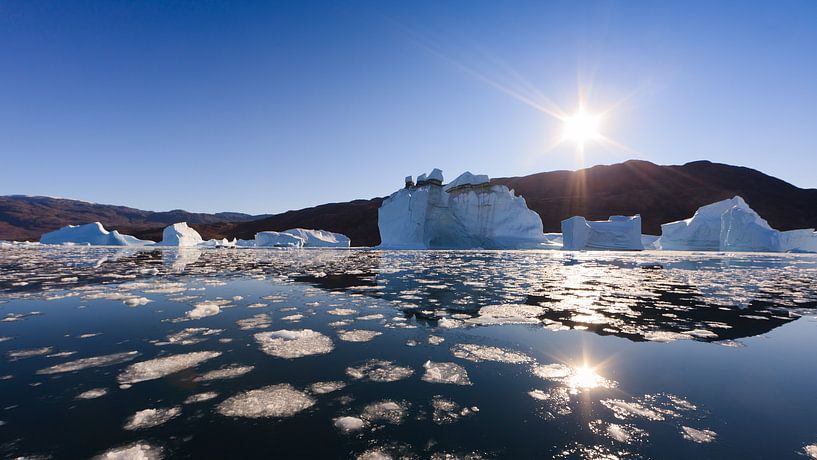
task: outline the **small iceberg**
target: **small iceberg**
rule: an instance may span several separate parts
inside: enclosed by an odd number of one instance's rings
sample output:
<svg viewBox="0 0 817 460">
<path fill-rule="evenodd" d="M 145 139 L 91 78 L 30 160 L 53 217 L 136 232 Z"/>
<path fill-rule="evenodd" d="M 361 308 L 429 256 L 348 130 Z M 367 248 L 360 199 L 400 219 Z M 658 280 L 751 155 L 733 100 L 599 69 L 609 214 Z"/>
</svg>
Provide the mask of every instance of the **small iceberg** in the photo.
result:
<svg viewBox="0 0 817 460">
<path fill-rule="evenodd" d="M 284 231 L 283 233 L 302 238 L 304 247 L 350 247 L 350 238 L 343 234 L 331 232 L 323 230 L 317 230 L 297 228 Z"/>
<path fill-rule="evenodd" d="M 141 240 L 130 235 L 124 235 L 115 230 L 111 232 L 107 231 L 99 221 L 82 225 L 69 225 L 58 230 L 46 233 L 41 236 L 40 244 L 67 244 L 101 246 L 142 246 L 155 244 L 153 241 Z"/>
<path fill-rule="evenodd" d="M 194 247 L 203 243 L 203 240 L 200 234 L 195 230 L 188 226 L 186 222 L 171 224 L 163 230 L 163 238 L 159 245 L 164 246 L 189 247 Z"/>
<path fill-rule="evenodd" d="M 256 233 L 254 242 L 256 247 L 290 247 L 299 248 L 304 246 L 305 241 L 302 237 L 282 232 L 266 231 Z"/>
<path fill-rule="evenodd" d="M 587 249 L 608 250 L 643 250 L 640 215 L 634 216 L 612 216 L 606 221 L 587 221 L 584 217 L 574 216 L 561 222 L 563 242 L 563 250 L 583 250 Z"/>
</svg>

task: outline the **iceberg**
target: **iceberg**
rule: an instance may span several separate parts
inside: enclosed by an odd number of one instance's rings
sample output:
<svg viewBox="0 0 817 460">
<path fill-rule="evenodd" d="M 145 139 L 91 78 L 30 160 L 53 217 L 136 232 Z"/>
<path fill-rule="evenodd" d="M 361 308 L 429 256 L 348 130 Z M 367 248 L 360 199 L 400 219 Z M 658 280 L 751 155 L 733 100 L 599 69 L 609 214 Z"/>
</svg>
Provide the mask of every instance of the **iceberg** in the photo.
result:
<svg viewBox="0 0 817 460">
<path fill-rule="evenodd" d="M 271 231 L 263 231 L 255 234 L 255 247 L 303 247 L 304 243 L 304 239 L 298 236 L 287 233 Z"/>
<path fill-rule="evenodd" d="M 292 235 L 303 239 L 303 247 L 350 247 L 350 239 L 345 235 L 338 233 L 331 232 L 323 230 L 317 230 L 297 228 L 284 231 L 283 233 Z"/>
<path fill-rule="evenodd" d="M 640 215 L 633 216 L 612 216 L 606 221 L 587 221 L 584 217 L 574 216 L 561 222 L 563 241 L 563 249 L 570 250 L 598 249 L 603 250 L 643 250 Z"/>
<path fill-rule="evenodd" d="M 429 175 L 421 174 L 413 186 L 410 176 L 405 179 L 406 187 L 387 197 L 378 211 L 378 223 L 381 239 L 381 248 L 400 249 L 465 249 L 474 248 L 497 249 L 547 248 L 549 239 L 544 235 L 542 221 L 538 214 L 528 208 L 524 199 L 503 185 L 491 184 L 486 175 L 476 175 L 466 172 L 444 187 L 442 171 L 435 169 Z"/>
<path fill-rule="evenodd" d="M 165 228 L 163 232 L 163 238 L 159 245 L 164 246 L 193 247 L 203 243 L 202 237 L 200 235 L 197 231 L 189 227 L 185 221 L 180 223 L 176 223 Z"/>
<path fill-rule="evenodd" d="M 225 238 L 220 239 L 212 239 L 204 241 L 198 245 L 204 247 L 217 248 L 234 248 L 237 246 L 238 240 L 234 238 L 233 240 L 229 240 Z"/>
<path fill-rule="evenodd" d="M 786 231 L 775 230 L 739 196 L 700 207 L 691 218 L 662 225 L 662 234 L 655 244 L 658 249 L 667 250 L 732 251 L 739 252 L 817 252 L 817 233 L 812 229 L 805 229 Z"/>
<path fill-rule="evenodd" d="M 46 233 L 41 236 L 40 243 L 45 244 L 79 244 L 109 246 L 130 246 L 154 244 L 154 241 L 141 240 L 130 235 L 124 235 L 115 230 L 111 232 L 107 231 L 99 221 L 82 225 L 69 225 L 58 230 Z"/>
</svg>

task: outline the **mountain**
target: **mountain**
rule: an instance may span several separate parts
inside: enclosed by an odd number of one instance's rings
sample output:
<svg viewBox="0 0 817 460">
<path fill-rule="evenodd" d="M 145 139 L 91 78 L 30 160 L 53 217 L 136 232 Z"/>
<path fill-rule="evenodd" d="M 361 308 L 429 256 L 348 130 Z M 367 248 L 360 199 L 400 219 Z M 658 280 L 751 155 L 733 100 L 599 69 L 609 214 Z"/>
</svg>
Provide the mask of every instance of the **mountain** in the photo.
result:
<svg viewBox="0 0 817 460">
<path fill-rule="evenodd" d="M 614 214 L 642 214 L 643 233 L 660 234 L 660 224 L 690 217 L 699 206 L 739 195 L 775 228 L 781 230 L 817 227 L 817 189 L 802 189 L 753 169 L 699 160 L 682 165 L 663 166 L 640 160 L 631 160 L 620 164 L 596 166 L 575 171 L 551 171 L 524 176 L 492 179 L 493 183 L 506 185 L 525 198 L 529 208 L 541 215 L 545 232 L 560 232 L 560 221 L 577 214 L 592 219 L 605 219 Z M 179 211 L 159 213 L 116 206 L 98 205 L 79 201 L 37 197 L 0 197 L 0 239 L 38 239 L 40 234 L 68 224 L 100 221 L 108 228 L 146 239 L 159 240 L 163 226 L 185 220 L 205 238 L 233 238 L 252 239 L 256 232 L 266 230 L 279 231 L 297 227 L 321 229 L 347 234 L 355 246 L 374 246 L 380 243 L 376 212 L 384 198 L 327 204 L 268 216 L 252 216 L 230 213 L 196 214 Z"/>
<path fill-rule="evenodd" d="M 181 210 L 174 210 L 163 212 L 146 211 L 128 207 L 93 203 L 69 199 L 35 196 L 11 195 L 13 196 L 0 196 L 0 240 L 25 240 L 38 241 L 42 233 L 55 230 L 70 224 L 82 224 L 97 221 L 101 222 L 107 229 L 134 232 L 163 227 L 176 222 L 185 221 L 192 224 L 212 224 L 222 222 L 234 222 L 256 220 L 265 217 L 231 212 L 211 214 L 193 213 Z"/>
</svg>

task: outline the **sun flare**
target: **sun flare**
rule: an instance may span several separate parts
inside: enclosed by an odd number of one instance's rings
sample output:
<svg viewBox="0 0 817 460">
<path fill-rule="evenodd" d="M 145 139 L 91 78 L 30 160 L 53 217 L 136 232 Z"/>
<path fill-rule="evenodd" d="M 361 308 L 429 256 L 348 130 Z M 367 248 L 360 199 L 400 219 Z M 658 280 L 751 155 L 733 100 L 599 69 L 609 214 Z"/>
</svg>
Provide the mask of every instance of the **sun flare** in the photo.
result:
<svg viewBox="0 0 817 460">
<path fill-rule="evenodd" d="M 570 116 L 563 119 L 563 141 L 569 141 L 577 143 L 579 146 L 583 146 L 586 142 L 598 139 L 602 136 L 599 131 L 600 127 L 601 117 L 581 110 Z"/>
</svg>

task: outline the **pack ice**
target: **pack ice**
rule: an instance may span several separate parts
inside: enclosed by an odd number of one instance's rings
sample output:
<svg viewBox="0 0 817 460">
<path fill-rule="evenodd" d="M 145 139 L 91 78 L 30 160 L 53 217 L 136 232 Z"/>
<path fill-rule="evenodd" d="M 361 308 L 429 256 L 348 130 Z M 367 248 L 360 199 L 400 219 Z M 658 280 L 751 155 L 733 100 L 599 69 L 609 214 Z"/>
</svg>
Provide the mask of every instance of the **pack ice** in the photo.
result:
<svg viewBox="0 0 817 460">
<path fill-rule="evenodd" d="M 115 230 L 111 232 L 107 231 L 99 221 L 82 225 L 69 225 L 58 230 L 46 233 L 41 236 L 40 243 L 45 244 L 80 244 L 110 246 L 130 246 L 154 244 L 154 241 L 142 240 L 130 235 L 124 235 Z"/>
<path fill-rule="evenodd" d="M 640 214 L 633 216 L 612 216 L 606 221 L 587 221 L 584 217 L 574 216 L 561 222 L 563 249 L 568 250 L 598 249 L 605 250 L 640 250 L 644 249 L 642 242 Z"/>
<path fill-rule="evenodd" d="M 545 247 L 548 241 L 543 232 L 543 224 L 538 214 L 528 208 L 524 199 L 505 186 L 490 183 L 488 176 L 466 172 L 444 187 L 442 171 L 435 168 L 429 175 L 423 174 L 418 176 L 416 185 L 410 176 L 406 178 L 405 187 L 386 198 L 378 211 L 378 225 L 382 242 L 380 248 L 409 249 L 461 249 L 474 248 L 497 249 L 515 249 Z"/>
<path fill-rule="evenodd" d="M 203 243 L 203 239 L 197 231 L 189 227 L 186 222 L 181 222 L 170 225 L 163 230 L 163 238 L 159 245 L 166 246 L 189 247 L 193 247 Z"/>
<path fill-rule="evenodd" d="M 774 229 L 739 196 L 700 207 L 691 218 L 662 225 L 662 235 L 655 243 L 657 248 L 664 250 L 734 251 L 779 252 L 817 252 L 817 233 L 812 229 L 780 231 Z"/>
</svg>

